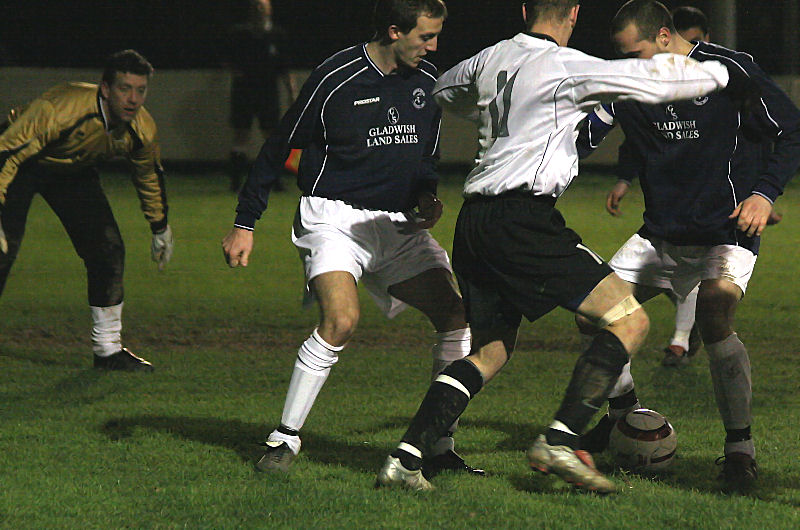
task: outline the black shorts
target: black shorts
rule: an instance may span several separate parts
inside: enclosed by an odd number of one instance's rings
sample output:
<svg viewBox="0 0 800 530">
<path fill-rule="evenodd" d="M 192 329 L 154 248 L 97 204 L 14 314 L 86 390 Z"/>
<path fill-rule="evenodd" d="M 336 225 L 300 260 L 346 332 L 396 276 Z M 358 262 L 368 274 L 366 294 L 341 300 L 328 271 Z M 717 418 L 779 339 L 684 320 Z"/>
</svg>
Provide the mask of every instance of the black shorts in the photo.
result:
<svg viewBox="0 0 800 530">
<path fill-rule="evenodd" d="M 597 284 L 613 271 L 600 257 L 583 245 L 579 235 L 565 226 L 564 218 L 554 206 L 556 200 L 546 197 L 537 197 L 521 192 L 510 192 L 496 197 L 468 198 L 462 207 L 456 224 L 453 252 L 453 266 L 464 301 L 469 323 L 474 329 L 490 329 L 500 325 L 518 327 L 522 315 L 533 322 L 559 305 L 574 312 Z"/>
<path fill-rule="evenodd" d="M 260 129 L 267 131 L 273 129 L 280 121 L 279 96 L 275 81 L 270 79 L 256 79 L 235 75 L 232 80 L 231 95 L 231 111 L 230 118 L 232 127 L 236 129 L 250 129 L 254 117 L 258 118 Z"/>
</svg>

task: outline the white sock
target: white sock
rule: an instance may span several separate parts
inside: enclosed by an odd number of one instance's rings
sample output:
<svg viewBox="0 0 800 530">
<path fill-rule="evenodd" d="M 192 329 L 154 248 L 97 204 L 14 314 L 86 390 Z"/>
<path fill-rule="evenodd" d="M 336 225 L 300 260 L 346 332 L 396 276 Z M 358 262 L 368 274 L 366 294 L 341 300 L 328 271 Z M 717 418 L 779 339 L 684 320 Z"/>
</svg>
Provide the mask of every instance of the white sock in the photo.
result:
<svg viewBox="0 0 800 530">
<path fill-rule="evenodd" d="M 315 328 L 310 337 L 300 346 L 288 390 L 281 420 L 281 424 L 295 431 L 299 431 L 303 425 L 311 409 L 316 398 L 329 375 L 331 367 L 338 361 L 338 354 L 345 346 L 332 346 L 324 341 Z"/>
<path fill-rule="evenodd" d="M 90 306 L 92 322 L 93 324 L 91 334 L 92 346 L 94 354 L 102 357 L 106 357 L 118 352 L 122 349 L 121 338 L 121 317 L 123 302 L 113 306 L 105 307 Z"/>
<path fill-rule="evenodd" d="M 749 358 L 745 347 L 735 332 L 725 339 L 717 343 L 706 345 L 706 351 L 708 352 L 710 369 L 717 405 L 726 429 L 743 429 L 749 427 L 752 422 L 751 406 L 752 394 L 751 368 Z"/>
<path fill-rule="evenodd" d="M 689 337 L 695 321 L 695 314 L 698 291 L 698 287 L 694 288 L 683 301 L 678 301 L 676 306 L 675 325 L 675 330 L 672 338 L 670 344 L 682 347 L 685 351 L 689 349 Z"/>
<path fill-rule="evenodd" d="M 453 362 L 469 355 L 471 347 L 471 332 L 469 328 L 463 328 L 461 329 L 436 333 L 436 342 L 432 349 L 433 358 L 432 377 L 432 381 L 442 371 Z M 440 455 L 450 450 L 454 450 L 454 439 L 450 436 L 446 436 L 439 439 L 434 446 L 432 453 L 434 455 Z M 455 432 L 458 427 L 458 419 L 456 419 L 449 429 L 451 433 Z"/>
<path fill-rule="evenodd" d="M 551 429 L 563 432 L 573 436 L 579 436 L 574 432 L 567 426 L 563 423 L 557 420 L 555 420 L 548 428 Z"/>
<path fill-rule="evenodd" d="M 631 373 L 631 363 L 629 360 L 624 366 L 615 384 L 608 397 L 609 399 L 622 396 L 630 392 L 634 387 L 634 382 Z"/>
<path fill-rule="evenodd" d="M 269 442 L 286 442 L 291 450 L 295 455 L 299 454 L 301 446 L 301 441 L 300 437 L 296 435 L 294 436 L 288 435 L 278 431 L 279 430 L 274 430 L 269 436 L 267 440 Z"/>
<path fill-rule="evenodd" d="M 465 328 L 456 330 L 436 333 L 436 342 L 432 349 L 433 361 L 432 380 L 443 370 L 453 362 L 469 355 L 471 346 L 471 333 L 469 328 Z"/>
</svg>

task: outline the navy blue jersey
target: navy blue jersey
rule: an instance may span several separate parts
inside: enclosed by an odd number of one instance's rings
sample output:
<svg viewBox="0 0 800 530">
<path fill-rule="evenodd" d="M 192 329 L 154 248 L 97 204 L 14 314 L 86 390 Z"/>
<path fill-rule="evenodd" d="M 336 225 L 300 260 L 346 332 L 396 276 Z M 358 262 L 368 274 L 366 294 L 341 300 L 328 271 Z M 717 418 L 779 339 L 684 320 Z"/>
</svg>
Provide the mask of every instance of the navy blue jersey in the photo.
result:
<svg viewBox="0 0 800 530">
<path fill-rule="evenodd" d="M 733 69 L 755 81 L 762 96 L 748 112 L 742 112 L 742 101 L 729 89 L 700 98 L 658 105 L 647 105 L 634 102 L 618 102 L 604 107 L 624 129 L 625 139 L 619 154 L 619 176 L 627 181 L 639 178 L 645 199 L 644 225 L 639 232 L 642 236 L 655 236 L 677 245 L 739 245 L 757 253 L 759 238 L 749 238 L 736 229 L 736 220 L 728 218 L 739 203 L 754 193 L 775 201 L 800 164 L 800 112 L 783 91 L 757 66 L 750 55 L 700 41 L 688 55 L 699 61 L 716 60 Z M 579 138 L 583 152 L 596 146 L 611 127 L 596 115 L 587 120 L 589 132 L 583 131 Z"/>
<path fill-rule="evenodd" d="M 435 192 L 437 179 L 435 164 L 437 160 L 441 110 L 431 96 L 438 71 L 433 65 L 423 60 L 417 69 L 402 68 L 386 76 L 368 57 L 365 43 L 336 53 L 314 70 L 303 87 L 298 98 L 283 118 L 279 129 L 262 147 L 239 197 L 236 226 L 251 229 L 266 208 L 270 186 L 278 176 L 291 149 L 303 149 L 298 174 L 298 184 L 304 195 L 341 200 L 359 208 L 397 212 L 407 211 L 417 206 L 417 194 L 425 190 Z"/>
</svg>

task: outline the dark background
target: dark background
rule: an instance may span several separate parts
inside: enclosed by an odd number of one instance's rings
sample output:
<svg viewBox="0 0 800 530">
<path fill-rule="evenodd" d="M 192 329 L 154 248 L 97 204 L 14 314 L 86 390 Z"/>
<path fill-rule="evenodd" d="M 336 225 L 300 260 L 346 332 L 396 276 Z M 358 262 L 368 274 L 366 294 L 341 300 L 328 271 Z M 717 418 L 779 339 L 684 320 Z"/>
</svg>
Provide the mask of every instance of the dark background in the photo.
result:
<svg viewBox="0 0 800 530">
<path fill-rule="evenodd" d="M 0 65 L 98 67 L 109 52 L 133 47 L 145 55 L 158 69 L 219 67 L 227 47 L 226 28 L 246 17 L 246 2 L 242 0 L 217 1 L 189 0 L 140 0 L 128 1 L 106 0 L 0 0 Z M 298 67 L 313 67 L 337 50 L 371 37 L 371 11 L 374 0 L 273 0 L 276 23 L 290 31 L 293 41 L 293 64 Z M 522 29 L 520 10 L 521 0 L 448 0 L 450 16 L 440 41 L 440 50 L 432 60 L 442 69 L 498 40 L 512 36 Z M 737 48 L 751 53 L 765 70 L 772 74 L 788 74 L 789 58 L 800 50 L 787 50 L 781 35 L 787 30 L 782 16 L 783 8 L 795 0 L 738 0 Z M 614 57 L 607 31 L 609 21 L 623 0 L 595 0 L 582 3 L 578 26 L 570 43 L 572 47 L 606 58 Z M 664 2 L 670 8 L 680 5 L 694 5 L 712 15 L 707 1 Z"/>
</svg>

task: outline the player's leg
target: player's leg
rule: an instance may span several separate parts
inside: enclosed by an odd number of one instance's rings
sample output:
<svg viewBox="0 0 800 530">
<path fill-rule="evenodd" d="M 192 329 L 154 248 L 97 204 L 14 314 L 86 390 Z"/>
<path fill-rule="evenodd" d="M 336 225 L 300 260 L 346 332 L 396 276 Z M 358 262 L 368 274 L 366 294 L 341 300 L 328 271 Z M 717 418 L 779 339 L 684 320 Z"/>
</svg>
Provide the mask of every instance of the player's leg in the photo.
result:
<svg viewBox="0 0 800 530">
<path fill-rule="evenodd" d="M 716 401 L 726 432 L 722 477 L 729 485 L 738 487 L 747 486 L 757 479 L 757 466 L 755 460 L 755 449 L 751 434 L 752 414 L 752 385 L 750 361 L 745 347 L 733 329 L 736 308 L 744 292 L 741 287 L 725 279 L 711 279 L 701 282 L 697 303 L 697 318 L 709 358 L 709 363 Z"/>
<path fill-rule="evenodd" d="M 616 421 L 635 409 L 640 408 L 641 404 L 636 393 L 634 381 L 631 372 L 631 365 L 630 360 L 624 367 L 608 398 L 608 409 L 606 414 L 602 416 L 596 425 L 580 436 L 580 444 L 581 448 L 592 453 L 602 453 L 608 446 L 610 433 Z M 622 280 L 627 284 L 639 303 L 641 304 L 663 293 L 665 289 L 644 285 L 639 285 Z M 594 335 L 600 331 L 596 324 L 586 317 L 576 313 L 576 321 L 582 333 Z"/>
<path fill-rule="evenodd" d="M 43 182 L 39 191 L 57 215 L 65 228 L 77 253 L 83 261 L 86 268 L 88 298 L 93 324 L 91 336 L 94 355 L 94 366 L 100 369 L 149 372 L 154 369 L 150 363 L 138 357 L 122 346 L 121 340 L 123 296 L 123 279 L 125 250 L 120 232 L 106 197 L 100 185 L 99 177 L 93 169 L 77 175 L 52 177 Z"/>
<path fill-rule="evenodd" d="M 359 303 L 356 282 L 351 273 L 342 271 L 331 271 L 315 277 L 309 282 L 319 305 L 321 318 L 319 326 L 299 348 L 283 409 L 280 426 L 270 434 L 266 443 L 267 451 L 257 464 L 258 470 L 287 472 L 290 463 L 299 452 L 301 445 L 299 433 L 305 422 L 317 397 L 329 375 L 331 368 L 338 360 L 338 356 L 355 330 L 359 317 Z"/>
<path fill-rule="evenodd" d="M 631 399 L 636 402 L 629 370 L 625 370 L 632 354 L 638 351 L 647 333 L 649 325 L 648 318 L 634 296 L 633 285 L 612 273 L 599 282 L 577 308 L 577 313 L 591 321 L 599 330 L 589 347 L 579 359 L 562 404 L 548 433 L 550 443 L 577 447 L 577 437 L 585 428 L 591 418 L 616 388 L 618 395 L 613 397 L 620 401 Z M 615 409 L 622 409 L 621 403 L 615 403 Z"/>
<path fill-rule="evenodd" d="M 0 295 L 2 295 L 6 281 L 19 251 L 24 235 L 26 222 L 32 199 L 36 191 L 35 184 L 35 177 L 23 169 L 17 175 L 7 189 L 5 204 L 0 209 L 0 220 L 7 240 L 8 248 L 5 254 L 0 251 Z"/>
<path fill-rule="evenodd" d="M 465 358 L 454 362 L 447 367 L 435 378 L 397 448 L 388 457 L 377 477 L 376 486 L 394 487 L 398 486 L 416 490 L 428 490 L 434 488 L 421 473 L 425 457 L 433 452 L 436 445 L 454 422 L 464 411 L 471 400 L 500 370 L 508 361 L 516 343 L 517 327 L 500 323 L 491 329 L 473 328 L 473 353 Z"/>
<path fill-rule="evenodd" d="M 671 281 L 674 265 L 672 261 L 665 261 L 664 243 L 654 238 L 649 239 L 634 233 L 615 254 L 609 262 L 610 266 L 621 279 L 628 284 L 638 302 L 642 304 L 660 294 L 664 293 L 668 295 L 671 291 Z M 609 413 L 600 420 L 596 426 L 582 436 L 581 446 L 592 452 L 602 452 L 608 446 L 608 437 L 615 421 L 640 405 L 635 390 L 633 379 L 630 373 L 630 365 L 626 365 L 619 379 L 609 395 Z M 582 332 L 598 329 L 595 322 L 578 314 L 576 319 Z"/>
<path fill-rule="evenodd" d="M 424 313 L 431 321 L 436 331 L 436 342 L 432 348 L 433 358 L 432 378 L 434 379 L 450 364 L 465 357 L 470 353 L 471 343 L 471 334 L 466 322 L 462 300 L 455 288 L 449 268 L 437 267 L 423 272 L 409 279 L 390 286 L 388 291 L 392 296 Z M 439 439 L 423 466 L 426 477 L 430 478 L 439 472 L 445 470 L 463 471 L 483 475 L 483 470 L 472 468 L 455 452 L 453 434 L 457 427 L 457 419 L 445 435 Z"/>
<path fill-rule="evenodd" d="M 470 205 L 465 204 L 459 216 L 454 239 L 454 262 L 459 269 L 457 276 L 472 333 L 472 355 L 453 362 L 436 376 L 398 446 L 387 458 L 377 477 L 376 486 L 401 487 L 417 490 L 433 489 L 422 473 L 423 458 L 432 454 L 435 446 L 465 409 L 470 401 L 503 366 L 513 350 L 521 317 L 520 312 L 503 303 L 502 297 L 490 279 L 491 274 L 481 256 L 476 254 L 465 241 L 474 230 L 470 227 Z"/>
</svg>

